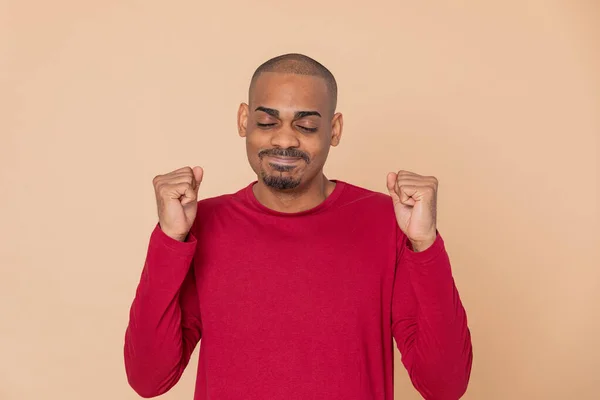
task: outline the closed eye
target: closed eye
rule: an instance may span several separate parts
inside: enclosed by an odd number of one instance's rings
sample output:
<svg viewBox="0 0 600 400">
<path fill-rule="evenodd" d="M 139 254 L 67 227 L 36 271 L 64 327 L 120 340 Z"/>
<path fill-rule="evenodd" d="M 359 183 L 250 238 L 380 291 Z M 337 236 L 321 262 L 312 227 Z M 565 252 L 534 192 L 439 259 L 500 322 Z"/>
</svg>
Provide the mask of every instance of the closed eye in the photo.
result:
<svg viewBox="0 0 600 400">
<path fill-rule="evenodd" d="M 300 129 L 306 132 L 316 132 L 317 130 L 317 128 L 311 128 L 302 126 L 298 126 Z"/>
<path fill-rule="evenodd" d="M 276 123 L 270 123 L 266 124 L 262 123 L 257 123 L 257 126 L 262 127 L 270 127 L 276 125 Z"/>
</svg>

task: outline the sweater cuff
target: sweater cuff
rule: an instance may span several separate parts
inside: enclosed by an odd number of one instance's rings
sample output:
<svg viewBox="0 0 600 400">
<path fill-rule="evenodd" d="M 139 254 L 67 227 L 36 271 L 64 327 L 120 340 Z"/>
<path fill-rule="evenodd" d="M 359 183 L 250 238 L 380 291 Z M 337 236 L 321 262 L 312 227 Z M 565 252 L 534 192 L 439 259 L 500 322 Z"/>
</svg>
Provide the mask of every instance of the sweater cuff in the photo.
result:
<svg viewBox="0 0 600 400">
<path fill-rule="evenodd" d="M 403 254 L 404 258 L 411 264 L 416 265 L 428 264 L 435 260 L 440 254 L 444 252 L 445 246 L 443 239 L 437 230 L 436 232 L 436 238 L 434 242 L 428 248 L 424 250 L 419 252 L 415 252 L 412 248 L 410 241 L 406 240 L 405 248 Z"/>
<path fill-rule="evenodd" d="M 190 232 L 184 242 L 182 242 L 172 238 L 164 233 L 158 223 L 157 223 L 151 235 L 151 243 L 160 247 L 165 247 L 183 257 L 189 257 L 194 255 L 196 249 L 197 241 L 194 235 Z"/>
</svg>

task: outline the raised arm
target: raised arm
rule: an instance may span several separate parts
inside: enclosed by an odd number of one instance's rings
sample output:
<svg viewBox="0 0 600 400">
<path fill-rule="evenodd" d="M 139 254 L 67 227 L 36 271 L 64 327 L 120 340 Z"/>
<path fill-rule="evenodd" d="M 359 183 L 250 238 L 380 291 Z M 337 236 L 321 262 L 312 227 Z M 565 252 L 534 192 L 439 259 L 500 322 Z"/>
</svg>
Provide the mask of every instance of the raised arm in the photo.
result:
<svg viewBox="0 0 600 400">
<path fill-rule="evenodd" d="M 197 195 L 203 173 L 202 169 L 185 167 L 163 175 L 158 175 L 153 181 L 156 197 L 159 221 L 151 235 L 144 267 L 130 311 L 130 316 L 125 336 L 124 353 L 125 368 L 129 384 L 142 397 L 154 397 L 166 392 L 178 382 L 202 333 L 199 302 L 192 265 L 197 244 L 193 228 L 198 208 Z"/>
<path fill-rule="evenodd" d="M 414 252 L 406 241 L 402 241 L 398 260 L 394 286 L 392 308 L 392 332 L 413 385 L 426 400 L 458 400 L 465 392 L 469 383 L 472 361 L 472 344 L 465 311 L 453 279 L 449 260 L 442 237 L 438 234 L 436 241 L 428 248 L 421 252 Z"/>
<path fill-rule="evenodd" d="M 465 312 L 452 275 L 450 261 L 436 224 L 438 180 L 432 176 L 422 176 L 409 171 L 388 174 L 387 186 L 393 202 L 397 225 L 397 260 L 392 303 L 392 332 L 402 356 L 402 360 L 416 389 L 428 400 L 455 400 L 460 398 L 467 389 L 472 363 L 472 345 Z"/>
<path fill-rule="evenodd" d="M 157 224 L 151 236 L 146 260 L 130 311 L 130 316 L 125 336 L 124 357 L 126 373 L 129 384 L 139 395 L 146 398 L 158 396 L 166 392 L 178 382 L 201 335 L 202 330 L 198 300 L 193 270 L 190 266 L 196 246 L 196 239 L 191 234 L 186 242 L 179 242 L 165 235 Z"/>
</svg>

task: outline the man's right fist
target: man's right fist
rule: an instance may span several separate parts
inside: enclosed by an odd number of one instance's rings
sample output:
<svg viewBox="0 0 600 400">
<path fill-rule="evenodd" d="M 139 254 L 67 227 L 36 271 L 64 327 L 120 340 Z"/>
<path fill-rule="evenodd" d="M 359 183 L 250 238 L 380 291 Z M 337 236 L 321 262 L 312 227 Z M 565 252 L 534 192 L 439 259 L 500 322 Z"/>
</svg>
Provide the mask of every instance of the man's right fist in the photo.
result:
<svg viewBox="0 0 600 400">
<path fill-rule="evenodd" d="M 165 234 L 174 239 L 180 241 L 185 241 L 195 219 L 197 211 L 197 199 L 198 191 L 203 175 L 203 169 L 198 166 L 192 168 L 188 167 L 184 167 L 163 175 L 156 176 L 153 180 L 157 204 L 159 221 L 160 227 Z"/>
</svg>

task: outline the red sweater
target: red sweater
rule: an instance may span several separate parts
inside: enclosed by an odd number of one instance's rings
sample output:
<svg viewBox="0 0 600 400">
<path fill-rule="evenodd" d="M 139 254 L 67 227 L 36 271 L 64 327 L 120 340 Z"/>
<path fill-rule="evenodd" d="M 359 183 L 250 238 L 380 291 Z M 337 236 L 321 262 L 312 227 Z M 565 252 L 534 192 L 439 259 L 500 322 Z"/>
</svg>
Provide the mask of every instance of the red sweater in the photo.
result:
<svg viewBox="0 0 600 400">
<path fill-rule="evenodd" d="M 236 193 L 198 201 L 198 216 L 186 241 L 179 242 L 165 235 L 157 224 L 150 238 L 146 260 L 130 313 L 124 348 L 125 366 L 129 383 L 141 397 L 153 397 L 164 393 L 177 383 L 196 346 L 201 339 L 194 400 L 393 400 L 393 338 L 402 354 L 402 360 L 416 389 L 427 399 L 458 400 L 466 390 L 471 370 L 472 350 L 466 315 L 453 280 L 449 259 L 439 232 L 435 244 L 421 252 L 413 252 L 410 243 L 398 227 L 390 196 L 338 181 L 334 191 L 324 202 L 310 210 L 291 214 L 272 211 L 257 201 L 250 185 Z"/>
</svg>

